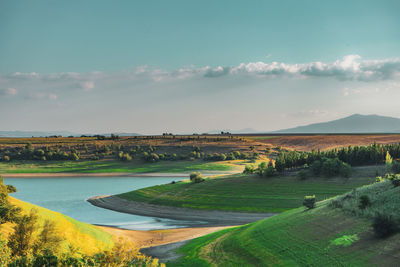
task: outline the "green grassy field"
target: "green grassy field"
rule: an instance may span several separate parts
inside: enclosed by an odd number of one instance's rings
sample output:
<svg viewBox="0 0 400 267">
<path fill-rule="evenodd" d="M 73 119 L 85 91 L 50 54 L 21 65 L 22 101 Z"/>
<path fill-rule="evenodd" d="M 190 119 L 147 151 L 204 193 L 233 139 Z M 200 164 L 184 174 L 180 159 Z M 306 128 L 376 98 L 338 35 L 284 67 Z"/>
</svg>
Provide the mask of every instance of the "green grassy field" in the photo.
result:
<svg viewBox="0 0 400 267">
<path fill-rule="evenodd" d="M 371 220 L 362 216 L 356 216 L 337 208 L 332 208 L 329 200 L 318 203 L 317 208 L 310 210 L 306 210 L 302 207 L 285 212 L 279 215 L 240 227 L 231 228 L 202 237 L 193 240 L 176 252 L 184 254 L 179 260 L 166 264 L 170 266 L 397 266 L 400 253 L 400 234 L 395 234 L 386 238 L 376 238 L 372 230 Z M 376 209 L 383 208 L 395 210 L 400 200 L 399 188 L 391 187 L 384 191 L 380 190 L 382 185 L 374 185 L 359 193 L 370 193 L 370 196 L 380 200 L 386 199 L 385 206 L 379 201 L 373 205 Z"/>
<path fill-rule="evenodd" d="M 159 185 L 121 194 L 119 196 L 129 200 L 146 202 L 153 204 L 192 208 L 199 209 L 209 209 L 239 211 L 262 212 L 282 212 L 292 208 L 301 206 L 304 195 L 316 195 L 319 201 L 341 194 L 359 186 L 371 183 L 375 180 L 377 170 L 381 171 L 383 166 L 372 166 L 370 167 L 361 167 L 353 168 L 353 175 L 348 179 L 339 177 L 333 178 L 312 178 L 302 181 L 298 179 L 295 175 L 269 178 L 261 178 L 256 175 L 248 175 L 238 174 L 222 177 L 211 178 L 201 183 L 196 184 L 184 181 L 173 184 Z"/>
<path fill-rule="evenodd" d="M 152 172 L 172 173 L 198 171 L 229 171 L 239 166 L 237 166 L 228 162 L 204 162 L 203 160 L 185 161 L 162 161 L 154 163 L 148 163 L 140 160 L 136 160 L 129 162 L 125 162 L 114 160 L 86 160 L 82 161 L 24 161 L 0 162 L 0 173 L 60 173 L 64 172 L 81 173 L 96 173 L 119 172 L 145 173 Z"/>
</svg>

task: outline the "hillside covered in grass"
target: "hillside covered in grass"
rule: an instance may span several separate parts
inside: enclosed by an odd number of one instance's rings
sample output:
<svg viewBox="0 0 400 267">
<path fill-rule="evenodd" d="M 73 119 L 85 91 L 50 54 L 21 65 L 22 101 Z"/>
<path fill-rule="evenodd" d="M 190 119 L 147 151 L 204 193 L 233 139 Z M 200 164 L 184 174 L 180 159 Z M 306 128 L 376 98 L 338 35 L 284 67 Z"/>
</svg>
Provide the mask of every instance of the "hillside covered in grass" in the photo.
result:
<svg viewBox="0 0 400 267">
<path fill-rule="evenodd" d="M 4 185 L 2 177 L 0 175 L 0 266 L 73 266 L 77 267 L 90 266 L 159 266 L 158 260 L 150 258 L 141 254 L 136 245 L 131 242 L 116 237 L 102 230 L 96 226 L 80 222 L 62 214 L 10 197 L 9 193 L 17 192 L 13 185 Z"/>
<path fill-rule="evenodd" d="M 108 159 L 93 161 L 88 160 L 72 161 L 24 161 L 0 162 L 0 169 L 3 174 L 10 173 L 86 173 L 111 173 L 116 172 L 143 173 L 171 173 L 190 172 L 194 170 L 205 171 L 230 171 L 241 167 L 239 166 L 240 162 L 206 162 L 198 160 L 194 161 L 183 160 L 181 161 L 163 161 L 151 163 L 140 160 L 133 160 L 128 162 Z"/>
<path fill-rule="evenodd" d="M 80 222 L 60 213 L 56 212 L 19 200 L 15 198 L 9 197 L 9 202 L 13 205 L 22 209 L 22 214 L 29 214 L 32 209 L 37 210 L 38 220 L 38 225 L 43 225 L 45 220 L 49 220 L 55 223 L 56 228 L 59 233 L 61 238 L 64 240 L 61 245 L 64 252 L 70 250 L 75 250 L 85 254 L 92 255 L 106 249 L 110 249 L 113 247 L 114 243 L 113 237 L 109 234 L 92 225 L 86 223 Z M 12 231 L 13 223 L 7 223 L 1 226 L 0 230 L 3 234 L 7 238 Z"/>
<path fill-rule="evenodd" d="M 200 183 L 192 183 L 187 181 L 150 187 L 118 195 L 119 197 L 134 201 L 139 201 L 158 205 L 162 205 L 200 209 L 226 210 L 235 211 L 264 212 L 282 212 L 292 208 L 301 206 L 302 200 L 305 195 L 316 195 L 319 200 L 325 199 L 342 194 L 350 190 L 363 185 L 368 184 L 375 180 L 376 171 L 380 172 L 383 166 L 373 166 L 369 167 L 354 167 L 352 176 L 348 178 L 338 177 L 311 177 L 305 180 L 300 180 L 294 173 L 272 177 L 260 177 L 254 174 L 238 174 L 221 177 L 210 178 Z"/>
<path fill-rule="evenodd" d="M 384 237 L 378 236 L 373 226 L 378 212 L 392 218 L 394 223 L 398 225 L 399 220 L 400 194 L 400 187 L 394 187 L 389 180 L 357 189 L 331 200 L 319 202 L 316 208 L 308 210 L 303 207 L 294 209 L 264 220 L 239 227 L 232 228 L 193 240 L 176 252 L 184 254 L 179 260 L 168 264 L 168 266 L 396 266 L 400 252 L 400 235 L 397 230 Z M 370 203 L 367 208 L 360 208 L 360 199 L 361 195 L 368 196 Z"/>
</svg>

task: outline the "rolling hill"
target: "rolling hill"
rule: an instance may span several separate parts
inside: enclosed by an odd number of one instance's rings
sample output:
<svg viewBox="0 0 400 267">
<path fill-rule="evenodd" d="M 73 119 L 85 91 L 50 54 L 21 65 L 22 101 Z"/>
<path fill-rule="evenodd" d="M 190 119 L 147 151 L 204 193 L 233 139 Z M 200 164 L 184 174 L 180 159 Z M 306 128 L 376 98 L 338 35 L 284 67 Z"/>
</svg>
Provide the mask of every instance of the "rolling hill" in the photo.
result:
<svg viewBox="0 0 400 267">
<path fill-rule="evenodd" d="M 350 116 L 336 120 L 321 123 L 317 123 L 298 127 L 274 131 L 274 133 L 300 134 L 309 133 L 400 133 L 400 119 L 398 118 L 375 115 L 367 115 L 355 114 Z"/>
<path fill-rule="evenodd" d="M 181 248 L 177 252 L 183 255 L 178 261 L 167 263 L 167 266 L 398 266 L 398 262 L 400 243 L 400 236 L 398 232 L 384 238 L 380 238 L 375 235 L 372 226 L 373 217 L 378 212 L 390 215 L 397 221 L 399 215 L 398 210 L 400 198 L 400 187 L 395 187 L 388 181 L 362 187 L 331 200 L 319 202 L 315 209 L 307 210 L 303 207 L 290 210 L 279 215 L 246 225 L 227 229 L 202 237 L 193 240 Z M 370 206 L 361 211 L 358 205 L 359 200 L 364 194 L 372 200 Z"/>
</svg>

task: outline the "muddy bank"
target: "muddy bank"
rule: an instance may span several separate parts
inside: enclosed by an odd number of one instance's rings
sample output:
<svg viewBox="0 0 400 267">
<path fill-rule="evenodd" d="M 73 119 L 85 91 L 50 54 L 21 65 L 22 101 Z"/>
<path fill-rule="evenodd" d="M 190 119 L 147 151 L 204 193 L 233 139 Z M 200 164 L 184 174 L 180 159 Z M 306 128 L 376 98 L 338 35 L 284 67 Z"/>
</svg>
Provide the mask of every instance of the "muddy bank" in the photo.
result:
<svg viewBox="0 0 400 267">
<path fill-rule="evenodd" d="M 198 222 L 198 226 L 228 226 L 245 224 L 263 219 L 275 215 L 275 213 L 260 213 L 236 212 L 213 210 L 200 210 L 185 208 L 149 204 L 141 202 L 131 201 L 115 196 L 98 196 L 88 199 L 88 200 L 92 205 L 116 211 L 131 214 L 153 217 L 166 218 L 170 219 L 191 221 Z"/>
<path fill-rule="evenodd" d="M 152 257 L 157 258 L 162 262 L 174 261 L 178 259 L 181 255 L 177 253 L 176 252 L 177 249 L 186 244 L 191 240 L 184 240 L 186 241 L 177 242 L 163 245 L 145 248 L 140 249 L 140 253 L 141 252 L 146 255 Z"/>
</svg>

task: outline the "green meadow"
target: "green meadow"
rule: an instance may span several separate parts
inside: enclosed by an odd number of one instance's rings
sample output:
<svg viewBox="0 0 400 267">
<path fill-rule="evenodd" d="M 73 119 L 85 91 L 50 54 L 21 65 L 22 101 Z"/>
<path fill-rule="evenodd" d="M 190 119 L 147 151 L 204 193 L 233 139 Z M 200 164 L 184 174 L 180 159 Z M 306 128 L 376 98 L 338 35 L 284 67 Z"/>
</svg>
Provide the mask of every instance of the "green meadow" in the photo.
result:
<svg viewBox="0 0 400 267">
<path fill-rule="evenodd" d="M 171 173 L 198 171 L 231 171 L 235 166 L 225 162 L 205 162 L 201 160 L 196 160 L 192 161 L 188 160 L 176 161 L 163 161 L 152 163 L 146 162 L 139 160 L 135 160 L 127 162 L 106 159 L 108 160 L 93 160 L 71 161 L 22 161 L 0 162 L 0 172 L 3 173 L 81 173 L 96 173 L 119 172 L 142 173 L 158 172 Z"/>
<path fill-rule="evenodd" d="M 200 209 L 208 209 L 257 212 L 281 212 L 301 206 L 304 195 L 316 195 L 318 200 L 322 200 L 342 194 L 355 188 L 373 182 L 376 176 L 376 172 L 382 172 L 382 166 L 370 166 L 368 167 L 359 167 L 353 168 L 353 175 L 349 178 L 335 177 L 331 178 L 319 177 L 313 177 L 306 180 L 301 180 L 293 173 L 268 178 L 255 175 L 236 174 L 220 177 L 211 177 L 200 183 L 193 183 L 184 181 L 173 184 L 160 185 L 137 190 L 118 195 L 128 200 L 139 201 L 153 204 Z"/>
<path fill-rule="evenodd" d="M 376 237 L 371 226 L 372 220 L 369 216 L 371 210 L 398 214 L 397 210 L 400 203 L 400 188 L 391 186 L 389 182 L 385 182 L 360 188 L 335 199 L 318 202 L 316 208 L 307 211 L 304 207 L 293 209 L 276 216 L 243 226 L 231 228 L 202 237 L 193 240 L 177 251 L 183 255 L 178 261 L 167 263 L 167 266 L 397 266 L 400 244 L 400 233 L 395 233 L 387 238 L 380 238 Z M 368 211 L 355 213 L 349 210 L 358 210 L 358 198 L 361 194 L 369 196 L 373 201 Z M 343 204 L 337 209 L 337 201 Z M 335 205 L 331 204 L 335 200 Z"/>
</svg>

